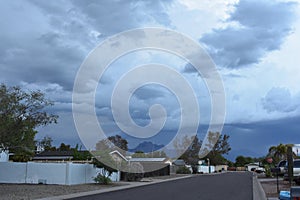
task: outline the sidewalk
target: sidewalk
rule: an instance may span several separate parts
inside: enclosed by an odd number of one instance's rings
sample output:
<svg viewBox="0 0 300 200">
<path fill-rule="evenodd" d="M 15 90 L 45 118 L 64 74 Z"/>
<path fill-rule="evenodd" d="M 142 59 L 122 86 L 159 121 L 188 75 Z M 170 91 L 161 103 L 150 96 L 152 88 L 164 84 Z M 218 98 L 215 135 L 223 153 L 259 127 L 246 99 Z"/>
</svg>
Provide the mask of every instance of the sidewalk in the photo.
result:
<svg viewBox="0 0 300 200">
<path fill-rule="evenodd" d="M 170 181 L 187 178 L 194 176 L 192 175 L 186 175 L 188 176 L 183 176 L 166 179 L 154 178 L 145 178 L 140 182 L 124 182 L 120 181 L 119 183 L 124 183 L 124 185 L 120 186 L 113 187 L 109 188 L 102 189 L 93 191 L 76 193 L 65 195 L 49 197 L 37 199 L 38 200 L 56 200 L 67 199 L 84 196 L 98 194 L 115 191 L 128 189 L 132 188 L 137 187 L 159 183 Z"/>
</svg>

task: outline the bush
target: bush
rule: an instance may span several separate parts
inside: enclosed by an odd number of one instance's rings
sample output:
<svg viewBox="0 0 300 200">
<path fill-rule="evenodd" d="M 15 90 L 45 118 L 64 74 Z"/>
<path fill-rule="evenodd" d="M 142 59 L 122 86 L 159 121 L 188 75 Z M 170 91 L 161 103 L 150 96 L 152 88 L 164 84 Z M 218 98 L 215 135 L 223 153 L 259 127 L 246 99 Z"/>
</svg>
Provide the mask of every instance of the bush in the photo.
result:
<svg viewBox="0 0 300 200">
<path fill-rule="evenodd" d="M 183 167 L 179 167 L 176 171 L 176 174 L 191 174 L 191 173 L 190 169 L 185 166 L 181 166 Z"/>
<path fill-rule="evenodd" d="M 93 180 L 98 184 L 102 184 L 106 185 L 110 183 L 111 183 L 111 182 L 110 178 L 100 174 L 100 172 Z"/>
<path fill-rule="evenodd" d="M 143 178 L 144 174 L 142 173 L 126 173 L 126 180 L 129 181 L 139 181 Z"/>
<path fill-rule="evenodd" d="M 271 166 L 266 165 L 264 166 L 265 168 L 265 173 L 266 177 L 273 177 L 272 174 L 270 167 Z"/>
</svg>

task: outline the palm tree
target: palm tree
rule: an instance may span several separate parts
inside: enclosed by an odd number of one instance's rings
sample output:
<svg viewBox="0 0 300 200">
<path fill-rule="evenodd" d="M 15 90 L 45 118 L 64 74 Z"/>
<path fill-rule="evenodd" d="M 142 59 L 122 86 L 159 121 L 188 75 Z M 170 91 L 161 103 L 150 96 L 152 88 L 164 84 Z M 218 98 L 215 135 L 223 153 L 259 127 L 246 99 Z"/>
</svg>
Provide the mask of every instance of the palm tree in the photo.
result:
<svg viewBox="0 0 300 200">
<path fill-rule="evenodd" d="M 286 160 L 287 156 L 287 145 L 281 144 L 281 143 L 277 146 L 272 146 L 269 148 L 269 152 L 268 155 L 273 158 L 274 162 L 277 163 L 282 160 Z"/>
</svg>

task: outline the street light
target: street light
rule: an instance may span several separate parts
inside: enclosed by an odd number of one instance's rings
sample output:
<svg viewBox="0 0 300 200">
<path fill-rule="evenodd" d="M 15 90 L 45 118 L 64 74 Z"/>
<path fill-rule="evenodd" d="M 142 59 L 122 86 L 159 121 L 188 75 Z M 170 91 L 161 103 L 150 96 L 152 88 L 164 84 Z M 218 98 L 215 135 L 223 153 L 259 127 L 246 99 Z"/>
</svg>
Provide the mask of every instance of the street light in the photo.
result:
<svg viewBox="0 0 300 200">
<path fill-rule="evenodd" d="M 208 167 L 209 173 L 211 173 L 210 164 L 210 160 L 211 159 L 207 158 Z"/>
</svg>

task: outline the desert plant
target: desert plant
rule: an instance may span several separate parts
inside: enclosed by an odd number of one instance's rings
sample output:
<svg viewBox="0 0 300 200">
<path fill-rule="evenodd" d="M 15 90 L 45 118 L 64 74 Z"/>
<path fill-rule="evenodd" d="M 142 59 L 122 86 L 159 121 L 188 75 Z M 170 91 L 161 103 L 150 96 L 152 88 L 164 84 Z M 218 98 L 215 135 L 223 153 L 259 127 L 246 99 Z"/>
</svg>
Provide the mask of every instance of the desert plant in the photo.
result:
<svg viewBox="0 0 300 200">
<path fill-rule="evenodd" d="M 176 171 L 176 174 L 191 174 L 191 173 L 190 169 L 185 166 L 181 166 L 183 167 L 179 167 Z"/>
<path fill-rule="evenodd" d="M 100 173 L 98 173 L 98 174 L 95 178 L 94 176 L 94 181 L 98 184 L 102 184 L 106 185 L 110 183 L 111 183 L 111 181 L 109 177 L 105 176 Z"/>
</svg>

